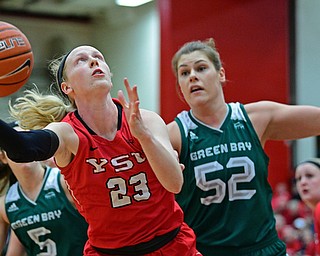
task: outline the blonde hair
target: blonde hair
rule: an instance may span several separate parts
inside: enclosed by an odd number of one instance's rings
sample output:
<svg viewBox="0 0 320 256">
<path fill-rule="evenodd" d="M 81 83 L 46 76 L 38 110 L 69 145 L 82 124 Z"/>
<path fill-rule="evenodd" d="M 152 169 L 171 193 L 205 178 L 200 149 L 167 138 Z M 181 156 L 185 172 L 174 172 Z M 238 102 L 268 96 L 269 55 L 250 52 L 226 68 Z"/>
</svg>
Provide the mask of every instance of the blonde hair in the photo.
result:
<svg viewBox="0 0 320 256">
<path fill-rule="evenodd" d="M 35 88 L 30 90 L 25 90 L 23 96 L 17 98 L 13 104 L 9 101 L 9 112 L 14 120 L 18 121 L 20 127 L 25 130 L 39 129 L 43 128 L 52 122 L 58 122 L 62 120 L 65 115 L 69 112 L 73 111 L 74 109 L 71 103 L 66 103 L 64 100 L 57 96 L 40 93 L 36 85 Z"/>
<path fill-rule="evenodd" d="M 75 110 L 76 108 L 75 102 L 62 92 L 60 86 L 57 82 L 51 84 L 50 89 L 51 94 L 45 94 L 40 92 L 36 85 L 34 85 L 34 89 L 28 89 L 24 91 L 23 96 L 17 98 L 13 103 L 9 101 L 9 112 L 13 120 L 18 122 L 19 125 L 22 129 L 27 130 L 41 129 L 47 126 L 49 123 L 61 121 L 67 113 Z M 51 74 L 55 77 L 58 71 L 62 61 L 67 56 L 65 55 L 61 56 L 61 57 L 51 60 L 48 67 Z M 65 80 L 65 73 L 64 78 Z"/>
</svg>

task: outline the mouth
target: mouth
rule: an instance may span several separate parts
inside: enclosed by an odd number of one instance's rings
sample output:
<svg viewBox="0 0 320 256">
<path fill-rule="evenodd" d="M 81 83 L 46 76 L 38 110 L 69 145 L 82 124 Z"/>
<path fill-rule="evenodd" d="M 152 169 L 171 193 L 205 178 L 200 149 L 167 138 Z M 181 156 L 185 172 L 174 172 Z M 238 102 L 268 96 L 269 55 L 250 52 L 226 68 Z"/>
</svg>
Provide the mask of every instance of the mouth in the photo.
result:
<svg viewBox="0 0 320 256">
<path fill-rule="evenodd" d="M 192 93 L 199 91 L 202 91 L 203 89 L 203 88 L 197 85 L 193 85 L 195 86 L 191 86 L 190 91 Z"/>
<path fill-rule="evenodd" d="M 308 195 L 309 190 L 307 189 L 303 189 L 302 192 L 302 194 L 306 195 L 307 193 Z"/>
<path fill-rule="evenodd" d="M 104 72 L 100 69 L 95 69 L 92 74 L 92 76 L 99 75 L 104 75 Z"/>
</svg>

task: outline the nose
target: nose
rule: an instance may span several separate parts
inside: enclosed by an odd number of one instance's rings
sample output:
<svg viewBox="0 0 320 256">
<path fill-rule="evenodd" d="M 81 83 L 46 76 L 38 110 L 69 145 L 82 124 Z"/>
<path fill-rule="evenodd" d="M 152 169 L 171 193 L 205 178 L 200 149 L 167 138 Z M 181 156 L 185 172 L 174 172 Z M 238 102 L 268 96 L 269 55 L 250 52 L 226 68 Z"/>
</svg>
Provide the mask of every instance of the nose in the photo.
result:
<svg viewBox="0 0 320 256">
<path fill-rule="evenodd" d="M 307 184 L 305 183 L 309 180 L 304 176 L 303 175 L 300 179 L 299 184 L 300 182 L 300 186 L 301 185 Z"/>
<path fill-rule="evenodd" d="M 99 63 L 97 59 L 96 58 L 92 58 L 91 56 L 90 60 L 89 65 L 90 63 L 90 67 L 99 66 Z"/>
<path fill-rule="evenodd" d="M 197 75 L 196 77 L 196 73 L 193 69 L 190 71 L 189 80 L 190 78 L 190 82 L 195 81 L 199 80 L 198 79 Z"/>
</svg>

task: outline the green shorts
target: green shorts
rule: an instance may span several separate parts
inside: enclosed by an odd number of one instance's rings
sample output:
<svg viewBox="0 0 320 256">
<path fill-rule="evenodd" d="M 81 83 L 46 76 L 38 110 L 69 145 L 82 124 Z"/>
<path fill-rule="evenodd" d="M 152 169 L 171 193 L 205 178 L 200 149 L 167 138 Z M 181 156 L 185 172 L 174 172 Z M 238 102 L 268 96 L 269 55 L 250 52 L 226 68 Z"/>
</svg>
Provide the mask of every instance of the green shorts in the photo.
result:
<svg viewBox="0 0 320 256">
<path fill-rule="evenodd" d="M 286 252 L 286 247 L 285 243 L 279 240 L 272 244 L 259 250 L 246 254 L 246 256 L 289 256 Z"/>
<path fill-rule="evenodd" d="M 198 250 L 205 256 L 289 256 L 286 252 L 286 246 L 284 242 L 280 240 L 279 239 L 278 237 L 274 237 L 269 241 L 265 241 L 265 243 L 258 245 L 254 245 L 249 248 L 243 248 L 239 249 L 230 247 L 210 248 L 211 247 L 201 248 L 199 246 Z"/>
</svg>

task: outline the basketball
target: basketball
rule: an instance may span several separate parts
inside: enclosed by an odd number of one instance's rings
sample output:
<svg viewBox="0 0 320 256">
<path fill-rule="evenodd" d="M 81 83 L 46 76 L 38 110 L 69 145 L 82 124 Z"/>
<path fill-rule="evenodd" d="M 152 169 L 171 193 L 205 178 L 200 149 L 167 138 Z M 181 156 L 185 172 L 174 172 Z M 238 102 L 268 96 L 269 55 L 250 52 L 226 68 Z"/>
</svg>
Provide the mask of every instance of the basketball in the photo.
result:
<svg viewBox="0 0 320 256">
<path fill-rule="evenodd" d="M 33 64 L 34 60 L 32 49 L 29 41 L 25 35 L 15 26 L 11 24 L 6 22 L 0 21 L 0 97 L 4 97 L 12 94 L 17 91 L 26 83 L 30 76 L 33 68 Z"/>
</svg>

